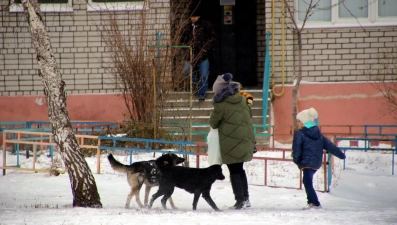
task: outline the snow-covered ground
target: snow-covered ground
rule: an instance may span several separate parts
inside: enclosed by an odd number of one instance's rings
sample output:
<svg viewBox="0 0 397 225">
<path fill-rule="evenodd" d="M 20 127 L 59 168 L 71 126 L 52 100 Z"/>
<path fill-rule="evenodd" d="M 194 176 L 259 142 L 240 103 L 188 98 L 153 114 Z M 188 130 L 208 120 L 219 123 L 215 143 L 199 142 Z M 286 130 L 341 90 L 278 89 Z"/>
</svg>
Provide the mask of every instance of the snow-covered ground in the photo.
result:
<svg viewBox="0 0 397 225">
<path fill-rule="evenodd" d="M 111 169 L 105 154 L 101 158 L 101 174 L 96 174 L 96 157 L 90 157 L 86 159 L 94 174 L 103 206 L 103 209 L 81 208 L 72 208 L 72 195 L 68 175 L 51 176 L 47 173 L 36 173 L 28 171 L 7 170 L 7 176 L 0 176 L 0 225 L 22 224 L 26 225 L 39 224 L 69 225 L 80 224 L 116 225 L 121 224 L 172 224 L 189 225 L 214 224 L 314 224 L 318 225 L 353 224 L 397 224 L 397 175 L 391 176 L 391 152 L 354 152 L 347 152 L 346 169 L 342 169 L 343 161 L 335 158 L 335 168 L 333 174 L 333 182 L 329 193 L 318 192 L 319 199 L 324 209 L 307 211 L 300 210 L 306 203 L 306 196 L 304 190 L 294 189 L 299 186 L 299 173 L 297 168 L 292 162 L 284 162 L 268 161 L 268 185 L 279 186 L 283 188 L 275 188 L 264 186 L 264 162 L 260 160 L 253 160 L 245 165 L 249 181 L 250 198 L 252 207 L 244 210 L 231 210 L 227 208 L 235 203 L 229 179 L 227 167 L 223 165 L 224 173 L 227 179 L 223 181 L 216 181 L 212 188 L 211 195 L 218 207 L 224 211 L 216 212 L 201 198 L 199 202 L 197 212 L 192 210 L 193 195 L 179 189 L 174 192 L 173 197 L 175 203 L 179 209 L 175 210 L 163 210 L 160 205 L 160 199 L 156 200 L 152 210 L 138 208 L 134 198 L 131 202 L 131 209 L 124 208 L 126 198 L 129 191 L 129 186 L 126 180 L 126 175 L 115 172 Z M 314 183 L 317 190 L 324 190 L 323 171 L 319 170 L 316 174 Z M 50 168 L 50 160 L 44 154 L 37 159 L 36 168 Z M 153 159 L 153 154 L 138 153 L 133 156 L 134 161 Z M 32 168 L 32 158 L 26 159 L 21 155 L 21 167 Z M 281 153 L 273 152 L 258 152 L 254 156 L 264 156 L 281 157 Z M 16 163 L 16 156 L 11 154 L 7 153 L 7 164 Z M 116 158 L 125 164 L 129 164 L 129 156 L 121 156 L 116 154 Z M 199 160 L 202 167 L 207 165 L 207 158 L 203 155 Z M 195 157 L 190 157 L 191 165 L 195 165 Z M 141 200 L 143 201 L 144 187 L 141 192 Z M 2 154 L 0 150 L 0 163 L 2 164 Z M 158 188 L 153 188 L 151 193 L 155 192 Z"/>
</svg>

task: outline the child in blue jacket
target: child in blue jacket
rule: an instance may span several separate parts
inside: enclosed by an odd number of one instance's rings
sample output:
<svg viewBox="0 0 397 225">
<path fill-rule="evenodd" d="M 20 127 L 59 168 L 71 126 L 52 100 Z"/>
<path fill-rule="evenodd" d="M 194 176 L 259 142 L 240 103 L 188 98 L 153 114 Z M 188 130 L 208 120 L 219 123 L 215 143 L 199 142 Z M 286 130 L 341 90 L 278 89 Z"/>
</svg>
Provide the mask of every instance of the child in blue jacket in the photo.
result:
<svg viewBox="0 0 397 225">
<path fill-rule="evenodd" d="M 313 186 L 313 177 L 316 172 L 322 165 L 323 151 L 324 150 L 341 159 L 345 159 L 346 157 L 344 153 L 328 139 L 323 136 L 317 125 L 314 121 L 318 117 L 318 113 L 313 107 L 302 111 L 298 113 L 296 118 L 298 123 L 299 130 L 295 132 L 293 140 L 292 149 L 293 162 L 303 171 L 303 182 L 307 196 L 307 206 L 303 208 L 303 210 L 310 209 L 320 209 L 322 208 Z"/>
</svg>

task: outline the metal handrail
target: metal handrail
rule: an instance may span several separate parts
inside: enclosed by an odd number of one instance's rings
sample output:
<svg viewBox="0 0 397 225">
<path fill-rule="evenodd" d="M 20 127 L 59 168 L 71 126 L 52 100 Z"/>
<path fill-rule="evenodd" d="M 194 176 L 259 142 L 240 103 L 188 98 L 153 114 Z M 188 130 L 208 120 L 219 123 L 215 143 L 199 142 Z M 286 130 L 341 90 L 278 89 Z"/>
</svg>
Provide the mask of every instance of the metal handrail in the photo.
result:
<svg viewBox="0 0 397 225">
<path fill-rule="evenodd" d="M 264 61 L 265 61 L 264 65 L 264 69 L 262 97 L 262 103 L 263 109 L 262 113 L 263 117 L 263 123 L 264 127 L 266 125 L 268 110 L 268 103 L 270 79 L 271 66 L 270 63 L 269 47 L 270 37 L 271 33 L 269 32 L 266 33 L 266 38 L 265 57 Z"/>
</svg>

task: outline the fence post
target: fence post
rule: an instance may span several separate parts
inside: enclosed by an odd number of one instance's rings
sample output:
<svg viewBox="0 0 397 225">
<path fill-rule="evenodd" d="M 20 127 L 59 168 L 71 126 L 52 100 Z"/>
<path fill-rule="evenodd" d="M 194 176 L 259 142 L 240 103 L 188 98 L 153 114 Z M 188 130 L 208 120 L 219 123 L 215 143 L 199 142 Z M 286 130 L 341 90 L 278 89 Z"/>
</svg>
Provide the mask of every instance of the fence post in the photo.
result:
<svg viewBox="0 0 397 225">
<path fill-rule="evenodd" d="M 35 169 L 36 157 L 36 144 L 33 144 L 33 171 Z"/>
<path fill-rule="evenodd" d="M 329 192 L 330 191 L 330 187 L 332 182 L 332 162 L 331 157 L 332 157 L 331 153 L 328 152 L 328 162 L 327 160 L 328 166 L 327 164 L 328 170 L 328 182 L 327 189 L 325 191 Z M 326 179 L 326 177 L 324 177 L 325 182 L 327 182 Z"/>
<path fill-rule="evenodd" d="M 394 175 L 394 163 L 395 159 L 394 161 L 395 152 L 397 149 L 397 136 L 395 136 L 395 146 L 393 151 L 392 149 L 392 175 Z"/>
<path fill-rule="evenodd" d="M 264 182 L 266 187 L 267 185 L 267 159 L 265 159 L 265 163 L 264 168 L 265 172 L 264 170 L 265 173 L 264 174 Z"/>
<path fill-rule="evenodd" d="M 97 151 L 97 174 L 100 174 L 100 150 L 99 145 L 100 145 L 98 142 Z"/>
<path fill-rule="evenodd" d="M 6 133 L 4 129 L 3 134 L 3 176 L 5 176 L 6 172 L 6 168 L 5 170 L 6 164 Z"/>
<path fill-rule="evenodd" d="M 299 189 L 302 189 L 302 171 L 300 168 L 299 172 L 300 176 L 299 181 Z"/>
</svg>

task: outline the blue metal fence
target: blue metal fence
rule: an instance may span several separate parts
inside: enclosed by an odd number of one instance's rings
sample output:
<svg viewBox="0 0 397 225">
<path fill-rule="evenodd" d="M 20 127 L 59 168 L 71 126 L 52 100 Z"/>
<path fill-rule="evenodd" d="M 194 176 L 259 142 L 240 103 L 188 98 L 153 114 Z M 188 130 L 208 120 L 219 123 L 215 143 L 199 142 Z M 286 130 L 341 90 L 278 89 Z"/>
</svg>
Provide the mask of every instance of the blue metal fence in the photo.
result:
<svg viewBox="0 0 397 225">
<path fill-rule="evenodd" d="M 338 146 L 346 155 L 346 151 L 367 151 L 371 150 L 376 151 L 391 151 L 392 155 L 391 175 L 395 175 L 394 174 L 395 154 L 397 153 L 397 125 L 364 125 L 363 137 L 354 138 L 352 137 L 335 137 L 334 140 L 335 142 L 344 141 L 349 141 L 350 143 L 353 141 L 358 143 L 363 140 L 364 144 L 364 147 L 354 146 L 346 146 L 348 147 Z M 374 148 L 369 144 L 374 141 L 377 142 L 381 141 L 386 142 L 390 142 L 391 148 Z M 328 153 L 328 172 L 329 170 L 328 177 L 328 191 L 332 181 L 332 175 L 331 171 L 332 167 L 330 159 L 332 154 Z M 343 169 L 347 168 L 346 167 L 346 158 L 343 163 Z"/>
<path fill-rule="evenodd" d="M 356 147 L 352 146 L 344 147 L 339 147 L 345 154 L 347 150 L 360 151 L 366 151 L 370 150 L 377 151 L 391 151 L 392 153 L 392 165 L 391 174 L 394 175 L 394 158 L 396 151 L 397 139 L 397 135 L 393 138 L 386 138 L 388 139 L 382 138 L 344 138 L 346 137 L 338 138 L 334 138 L 335 141 L 364 141 L 365 145 L 364 147 Z M 394 147 L 388 148 L 375 148 L 371 147 L 369 143 L 372 141 L 387 141 L 392 142 L 394 143 Z M 346 158 L 343 165 L 343 169 L 345 169 L 346 163 Z"/>
<path fill-rule="evenodd" d="M 5 130 L 25 129 L 24 130 L 32 129 L 32 131 L 51 132 L 51 121 L 4 121 L 0 123 L 0 134 Z M 101 129 L 101 126 L 106 126 L 110 128 L 117 128 L 118 124 L 114 122 L 109 122 L 87 121 L 71 121 L 71 126 L 72 124 L 73 129 L 78 129 L 78 133 L 83 134 L 91 134 L 94 132 L 103 133 L 103 129 Z"/>
<path fill-rule="evenodd" d="M 99 136 L 98 139 L 100 139 L 102 145 L 102 140 L 112 140 L 113 142 L 112 146 L 111 147 L 107 146 L 101 146 L 103 145 L 98 146 L 100 150 L 118 150 L 129 151 L 129 156 L 130 164 L 132 164 L 133 163 L 132 158 L 132 153 L 135 152 L 158 153 L 162 153 L 166 152 L 164 150 L 152 149 L 150 148 L 150 144 L 155 143 L 167 144 L 174 145 L 178 146 L 178 149 L 174 150 L 177 154 L 191 155 L 195 155 L 198 153 L 196 152 L 191 152 L 183 151 L 183 146 L 197 147 L 197 144 L 194 142 L 183 141 L 161 140 L 152 139 L 134 138 L 115 137 Z M 117 146 L 117 141 L 125 141 L 142 143 L 146 144 L 144 148 L 138 146 L 136 147 L 123 147 Z"/>
</svg>

